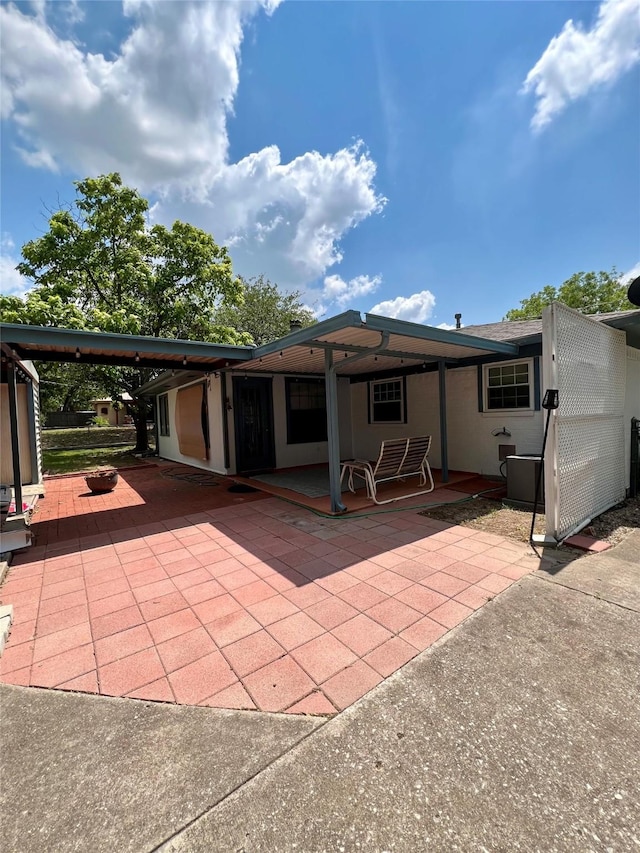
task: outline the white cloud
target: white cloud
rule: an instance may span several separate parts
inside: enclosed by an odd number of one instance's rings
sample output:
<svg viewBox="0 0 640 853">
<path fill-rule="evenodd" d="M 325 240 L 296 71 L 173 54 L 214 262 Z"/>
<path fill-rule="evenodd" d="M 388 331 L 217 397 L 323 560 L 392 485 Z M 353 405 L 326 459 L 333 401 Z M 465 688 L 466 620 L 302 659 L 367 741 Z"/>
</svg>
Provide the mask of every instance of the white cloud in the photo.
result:
<svg viewBox="0 0 640 853">
<path fill-rule="evenodd" d="M 32 287 L 32 283 L 17 271 L 16 266 L 19 262 L 19 258 L 16 255 L 14 242 L 9 235 L 3 235 L 0 241 L 0 291 L 3 295 L 18 296 L 22 296 Z"/>
<path fill-rule="evenodd" d="M 640 261 L 629 270 L 623 274 L 620 278 L 621 283 L 627 285 L 633 280 L 640 275 Z"/>
<path fill-rule="evenodd" d="M 567 21 L 559 35 L 553 38 L 536 64 L 529 72 L 523 85 L 523 91 L 527 93 L 534 92 L 537 99 L 536 109 L 531 124 L 534 130 L 540 131 L 571 102 L 585 96 L 594 88 L 614 82 L 627 71 L 640 61 L 640 14 L 637 0 L 603 0 L 592 28 L 587 30 L 571 21 Z"/>
<path fill-rule="evenodd" d="M 406 297 L 400 296 L 394 299 L 380 302 L 373 307 L 370 313 L 417 323 L 425 323 L 432 315 L 436 302 L 434 294 L 428 290 L 424 290 Z"/>
<path fill-rule="evenodd" d="M 341 307 L 345 307 L 352 301 L 360 297 L 374 292 L 379 286 L 382 280 L 380 276 L 370 277 L 366 275 L 361 275 L 353 278 L 347 282 L 342 279 L 339 275 L 329 275 L 324 280 L 324 286 L 321 294 L 321 298 L 326 301 L 335 303 Z"/>
<path fill-rule="evenodd" d="M 80 176 L 118 170 L 127 182 L 160 197 L 153 210 L 157 222 L 183 218 L 212 232 L 218 241 L 230 245 L 238 271 L 251 275 L 262 272 L 285 287 L 301 287 L 323 276 L 329 267 L 343 260 L 339 242 L 345 234 L 386 203 L 374 190 L 376 164 L 360 141 L 333 153 L 306 152 L 284 164 L 277 146 L 269 146 L 234 163 L 230 162 L 227 122 L 232 113 L 240 76 L 240 52 L 245 29 L 261 10 L 271 14 L 280 0 L 245 0 L 241 2 L 153 2 L 149 0 L 125 0 L 123 9 L 133 26 L 113 58 L 88 52 L 78 42 L 60 37 L 41 2 L 37 3 L 38 15 L 25 14 L 9 4 L 0 6 L 0 29 L 2 36 L 2 116 L 13 121 L 21 138 L 21 154 L 27 165 L 53 170 L 64 166 Z"/>
</svg>

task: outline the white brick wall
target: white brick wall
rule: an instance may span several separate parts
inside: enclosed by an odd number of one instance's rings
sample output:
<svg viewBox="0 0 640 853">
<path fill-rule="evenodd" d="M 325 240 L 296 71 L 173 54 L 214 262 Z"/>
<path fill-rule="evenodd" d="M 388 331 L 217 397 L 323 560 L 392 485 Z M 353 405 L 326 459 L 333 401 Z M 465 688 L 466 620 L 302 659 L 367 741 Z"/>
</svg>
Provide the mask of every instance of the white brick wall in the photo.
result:
<svg viewBox="0 0 640 853">
<path fill-rule="evenodd" d="M 478 411 L 477 367 L 446 370 L 448 456 L 449 468 L 492 476 L 499 475 L 498 444 L 515 444 L 517 453 L 540 453 L 542 445 L 543 420 L 541 412 L 528 412 L 492 413 Z M 371 459 L 377 458 L 381 441 L 385 439 L 431 434 L 433 438 L 430 462 L 435 467 L 440 467 L 440 445 L 438 373 L 433 372 L 407 376 L 407 424 L 399 425 L 369 424 L 367 410 L 367 383 L 353 384 L 351 400 L 354 456 Z M 491 432 L 504 426 L 512 433 L 511 437 L 494 437 Z"/>
</svg>

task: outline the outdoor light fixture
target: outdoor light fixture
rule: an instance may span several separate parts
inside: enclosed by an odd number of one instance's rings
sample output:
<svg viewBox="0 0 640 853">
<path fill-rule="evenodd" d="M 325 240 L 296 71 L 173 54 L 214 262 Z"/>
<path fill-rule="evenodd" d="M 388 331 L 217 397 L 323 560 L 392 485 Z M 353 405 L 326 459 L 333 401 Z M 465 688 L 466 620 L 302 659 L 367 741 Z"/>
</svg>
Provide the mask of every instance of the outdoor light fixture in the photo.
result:
<svg viewBox="0 0 640 853">
<path fill-rule="evenodd" d="M 314 350 L 312 349 L 310 349 L 310 355 L 313 355 L 314 354 Z"/>
<path fill-rule="evenodd" d="M 535 522 L 544 466 L 544 460 L 551 412 L 559 407 L 559 391 L 556 389 L 546 389 L 542 403 L 542 408 L 547 411 L 547 415 L 539 470 L 536 482 L 536 487 L 529 541 L 533 546 L 533 541 Z"/>
<path fill-rule="evenodd" d="M 78 347 L 76 348 L 75 357 L 76 359 L 80 359 L 81 355 L 80 349 Z"/>
<path fill-rule="evenodd" d="M 187 366 L 187 358 L 188 357 L 184 356 L 182 362 L 183 366 Z"/>
<path fill-rule="evenodd" d="M 140 357 L 138 352 L 136 350 L 135 357 L 135 362 L 139 362 L 140 361 Z"/>
<path fill-rule="evenodd" d="M 279 358 L 282 358 L 283 356 L 283 351 L 280 351 L 279 356 Z"/>
</svg>

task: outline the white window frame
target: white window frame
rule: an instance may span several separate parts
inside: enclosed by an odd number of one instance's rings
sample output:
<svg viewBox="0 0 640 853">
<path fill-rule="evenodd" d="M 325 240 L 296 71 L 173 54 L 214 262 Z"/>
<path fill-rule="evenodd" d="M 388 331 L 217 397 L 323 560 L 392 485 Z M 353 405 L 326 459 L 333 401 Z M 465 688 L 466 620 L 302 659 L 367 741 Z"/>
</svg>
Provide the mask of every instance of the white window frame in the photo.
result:
<svg viewBox="0 0 640 853">
<path fill-rule="evenodd" d="M 485 414 L 492 415 L 498 415 L 504 413 L 527 413 L 535 411 L 535 394 L 534 361 L 532 357 L 527 359 L 521 359 L 505 362 L 496 362 L 489 364 L 483 365 L 483 410 Z M 489 405 L 489 370 L 491 369 L 507 367 L 526 364 L 528 369 L 529 405 L 510 408 L 491 408 Z"/>
<path fill-rule="evenodd" d="M 405 411 L 406 404 L 405 399 L 405 384 L 402 377 L 389 379 L 371 380 L 369 383 L 369 392 L 368 396 L 369 410 L 369 420 L 372 425 L 387 424 L 406 424 Z M 374 397 L 374 388 L 379 385 L 393 383 L 398 383 L 400 387 L 400 418 L 397 420 L 376 420 L 374 417 L 375 406 Z"/>
</svg>

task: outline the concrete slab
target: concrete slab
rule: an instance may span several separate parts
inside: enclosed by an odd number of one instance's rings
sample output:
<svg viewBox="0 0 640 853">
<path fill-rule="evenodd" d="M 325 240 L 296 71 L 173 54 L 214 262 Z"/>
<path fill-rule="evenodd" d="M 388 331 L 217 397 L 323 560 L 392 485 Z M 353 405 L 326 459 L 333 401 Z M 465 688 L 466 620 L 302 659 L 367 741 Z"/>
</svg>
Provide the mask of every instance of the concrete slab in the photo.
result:
<svg viewBox="0 0 640 853">
<path fill-rule="evenodd" d="M 617 605 L 640 611 L 640 530 L 634 532 L 621 543 L 605 553 L 591 555 L 564 565 L 560 569 L 554 568 L 548 571 L 544 568 L 535 574 L 540 577 L 572 589 L 595 595 Z"/>
<path fill-rule="evenodd" d="M 165 853 L 180 851 L 306 851 L 513 851 L 627 851 L 639 845 L 640 781 L 637 760 L 640 750 L 640 614 L 560 585 L 530 576 L 492 602 L 463 625 L 268 768 L 160 848 Z"/>
<path fill-rule="evenodd" d="M 263 714 L 158 704 L 0 685 L 0 731 L 3 773 L 0 800 L 3 850 L 24 853 L 80 851 L 149 851 L 219 801 L 322 724 L 317 718 Z"/>
</svg>

